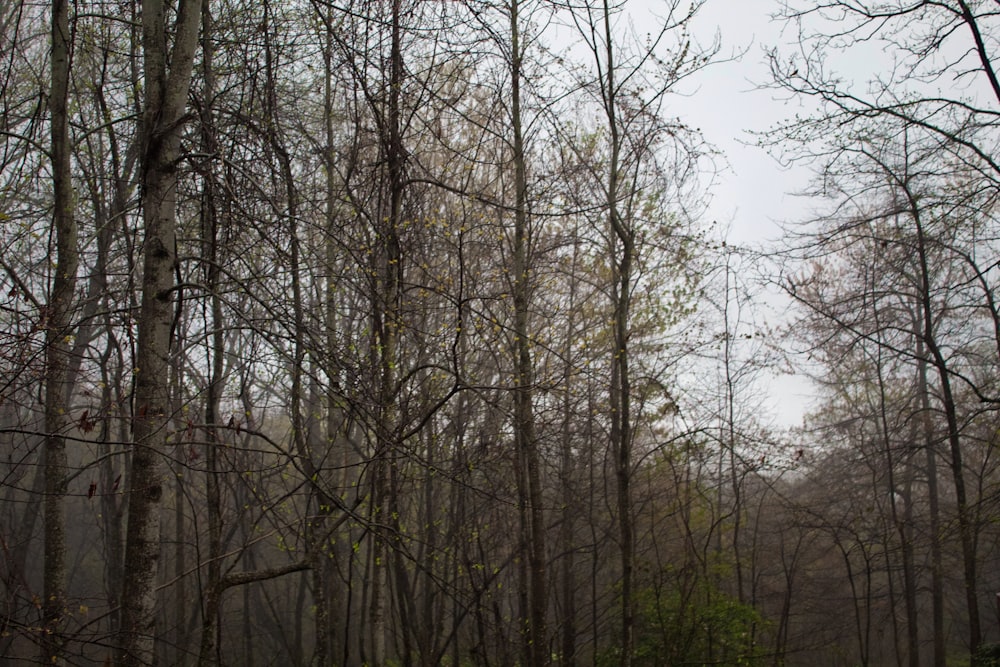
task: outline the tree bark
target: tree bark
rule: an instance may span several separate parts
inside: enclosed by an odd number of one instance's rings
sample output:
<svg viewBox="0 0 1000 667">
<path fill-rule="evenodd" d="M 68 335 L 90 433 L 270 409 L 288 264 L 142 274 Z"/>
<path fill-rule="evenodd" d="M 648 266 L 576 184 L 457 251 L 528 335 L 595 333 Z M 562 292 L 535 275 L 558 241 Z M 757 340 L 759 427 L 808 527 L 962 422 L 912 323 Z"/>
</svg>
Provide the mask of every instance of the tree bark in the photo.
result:
<svg viewBox="0 0 1000 667">
<path fill-rule="evenodd" d="M 380 137 L 386 161 L 388 204 L 383 217 L 382 243 L 378 271 L 379 279 L 374 300 L 376 340 L 380 348 L 378 356 L 378 413 L 375 428 L 375 446 L 371 503 L 372 537 L 371 566 L 372 570 L 370 622 L 372 664 L 384 664 L 386 657 L 388 590 L 389 547 L 391 527 L 398 519 L 395 510 L 397 412 L 395 407 L 400 335 L 402 331 L 400 304 L 403 273 L 403 258 L 399 235 L 401 227 L 406 154 L 403 146 L 401 106 L 403 72 L 402 34 L 401 30 L 402 13 L 400 0 L 392 0 L 390 20 L 391 40 L 389 59 L 389 82 L 387 106 L 384 112 L 385 130 Z"/>
<path fill-rule="evenodd" d="M 173 314 L 173 274 L 176 263 L 175 235 L 177 190 L 177 167 L 180 156 L 180 129 L 183 122 L 199 33 L 201 0 L 180 0 L 174 30 L 168 29 L 167 4 L 161 0 L 145 0 L 142 5 L 142 37 L 145 79 L 145 93 L 142 123 L 142 199 L 144 234 L 143 276 L 135 375 L 132 467 L 128 482 L 129 510 L 127 529 L 121 634 L 118 661 L 121 665 L 147 665 L 153 663 L 157 601 L 156 582 L 159 558 L 163 485 L 162 460 L 167 440 L 169 393 L 168 389 L 171 325 Z M 174 33 L 173 47 L 168 49 L 168 35 Z"/>
<path fill-rule="evenodd" d="M 514 286 L 514 351 L 517 383 L 514 388 L 514 434 L 520 470 L 519 485 L 521 512 L 522 529 L 527 553 L 528 577 L 527 651 L 530 664 L 537 667 L 547 664 L 549 657 L 546 626 L 547 604 L 546 540 L 539 454 L 533 409 L 534 370 L 530 342 L 529 319 L 531 282 L 528 252 L 529 243 L 526 160 L 522 126 L 521 84 L 523 79 L 518 0 L 510 0 L 511 57 L 511 119 L 515 199 L 514 214 L 515 218 L 513 260 Z"/>
<path fill-rule="evenodd" d="M 922 337 L 918 336 L 916 352 L 918 368 L 917 375 L 917 387 L 919 396 L 921 416 L 920 425 L 923 436 L 923 446 L 925 453 L 925 474 L 927 478 L 927 484 L 930 543 L 930 564 L 932 607 L 933 651 L 935 665 L 945 664 L 946 655 L 944 619 L 944 595 L 939 499 L 937 479 L 937 457 L 933 434 L 933 426 L 930 410 L 930 399 L 927 381 L 927 365 Z"/>
<path fill-rule="evenodd" d="M 931 300 L 931 278 L 926 237 L 918 204 L 911 191 L 906 190 L 917 234 L 917 258 L 919 265 L 921 309 L 923 318 L 921 335 L 932 365 L 937 370 L 946 420 L 952 478 L 957 508 L 957 517 L 963 564 L 963 571 L 969 627 L 969 650 L 974 654 L 982 641 L 982 634 L 977 591 L 977 570 L 974 526 L 971 522 L 964 477 L 962 443 L 956 403 L 951 386 L 951 375 L 947 360 L 937 341 L 934 326 L 933 306 Z"/>
<path fill-rule="evenodd" d="M 53 224 L 57 248 L 55 273 L 51 298 L 44 315 L 46 335 L 46 372 L 44 473 L 45 479 L 44 524 L 44 557 L 42 658 L 45 663 L 61 663 L 64 644 L 62 629 L 66 612 L 66 556 L 64 498 L 66 491 L 67 459 L 64 436 L 69 423 L 70 391 L 68 385 L 71 344 L 71 315 L 79 258 L 71 176 L 68 99 L 71 41 L 68 0 L 53 0 L 51 21 L 51 89 L 49 101 L 51 116 L 51 148 L 54 200 Z"/>
<path fill-rule="evenodd" d="M 220 469 L 219 460 L 221 418 L 220 411 L 225 368 L 224 359 L 225 350 L 222 299 L 220 293 L 219 225 L 215 198 L 217 194 L 213 164 L 213 157 L 217 150 L 214 120 L 215 81 L 213 51 L 213 21 L 208 0 L 203 0 L 201 13 L 202 31 L 201 40 L 203 80 L 203 94 L 200 123 L 201 127 L 202 151 L 208 158 L 202 175 L 201 216 L 205 282 L 210 303 L 211 321 L 206 328 L 212 332 L 208 357 L 210 361 L 210 376 L 205 399 L 205 473 L 208 539 L 208 559 L 203 608 L 199 664 L 203 666 L 222 664 L 218 643 L 218 619 L 221 611 L 222 533 L 222 520 L 220 476 L 224 471 Z"/>
<path fill-rule="evenodd" d="M 621 216 L 618 204 L 621 143 L 617 97 L 616 68 L 610 5 L 604 0 L 602 14 L 605 45 L 605 70 L 601 78 L 602 100 L 608 125 L 610 157 L 607 179 L 607 203 L 613 283 L 611 287 L 614 348 L 612 352 L 609 397 L 611 408 L 610 440 L 615 462 L 616 488 L 621 568 L 621 611 L 620 666 L 631 666 L 634 647 L 634 616 L 632 583 L 634 562 L 634 532 L 631 503 L 631 454 L 632 438 L 631 415 L 631 388 L 628 344 L 631 309 L 632 263 L 635 251 L 634 233 Z"/>
</svg>

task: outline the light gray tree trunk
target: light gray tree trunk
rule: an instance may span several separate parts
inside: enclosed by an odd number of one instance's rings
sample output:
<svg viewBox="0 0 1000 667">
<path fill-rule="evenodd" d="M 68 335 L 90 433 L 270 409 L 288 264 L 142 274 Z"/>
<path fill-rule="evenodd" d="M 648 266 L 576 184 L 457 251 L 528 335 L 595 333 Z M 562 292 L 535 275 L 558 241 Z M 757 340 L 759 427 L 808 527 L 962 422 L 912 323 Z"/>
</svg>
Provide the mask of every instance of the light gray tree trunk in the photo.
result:
<svg viewBox="0 0 1000 667">
<path fill-rule="evenodd" d="M 174 27 L 168 26 L 168 5 L 162 0 L 145 0 L 142 5 L 142 42 L 144 59 L 145 93 L 142 123 L 142 200 L 144 231 L 144 260 L 135 379 L 132 468 L 128 479 L 129 512 L 127 530 L 119 660 L 120 665 L 147 665 L 153 663 L 157 599 L 156 580 L 160 551 L 161 510 L 163 499 L 162 457 L 167 440 L 170 333 L 173 314 L 173 273 L 176 262 L 175 237 L 178 163 L 180 156 L 180 131 L 185 112 L 201 18 L 201 0 L 180 0 Z M 169 35 L 173 35 L 173 46 L 168 48 Z"/>
</svg>

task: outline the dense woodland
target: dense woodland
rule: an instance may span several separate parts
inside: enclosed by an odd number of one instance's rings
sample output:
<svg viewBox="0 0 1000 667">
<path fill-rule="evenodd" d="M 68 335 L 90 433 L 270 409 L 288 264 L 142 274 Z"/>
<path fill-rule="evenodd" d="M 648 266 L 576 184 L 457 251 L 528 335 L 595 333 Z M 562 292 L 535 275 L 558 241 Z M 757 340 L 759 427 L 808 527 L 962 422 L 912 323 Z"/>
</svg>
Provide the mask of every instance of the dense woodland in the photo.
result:
<svg viewBox="0 0 1000 667">
<path fill-rule="evenodd" d="M 694 30 L 728 1 L 392 0 L 53 0 L 0 1 L 0 664 L 638 666 L 697 665 L 997 665 L 1000 534 L 1000 305 L 1000 80 L 1000 4 L 994 0 L 833 0 L 775 5 L 791 44 L 764 52 Z M 814 170 L 810 219 L 789 220 L 781 243 L 738 248 L 705 212 L 725 157 L 671 103 L 729 58 L 766 58 L 772 94 L 789 100 L 789 113 L 755 138 L 777 159 Z M 811 375 L 820 399 L 798 428 L 778 427 L 762 396 L 788 372 Z M 837 71 L 845 54 L 871 66 L 862 78 Z"/>
</svg>

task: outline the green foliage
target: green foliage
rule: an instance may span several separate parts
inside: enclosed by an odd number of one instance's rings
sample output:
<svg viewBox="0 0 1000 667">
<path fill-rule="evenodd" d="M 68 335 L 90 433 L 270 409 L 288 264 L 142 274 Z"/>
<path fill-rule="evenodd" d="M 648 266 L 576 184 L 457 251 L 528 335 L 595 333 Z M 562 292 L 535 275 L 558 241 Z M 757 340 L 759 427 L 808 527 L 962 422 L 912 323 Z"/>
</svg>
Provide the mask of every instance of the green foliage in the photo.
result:
<svg viewBox="0 0 1000 667">
<path fill-rule="evenodd" d="M 637 610 L 634 664 L 638 667 L 663 667 L 679 665 L 719 664 L 748 666 L 765 664 L 762 648 L 754 645 L 754 638 L 764 624 L 756 610 L 723 593 L 708 581 L 701 579 L 688 586 L 679 580 L 666 585 L 647 587 L 637 592 L 636 603 Z M 618 650 L 608 650 L 597 661 L 603 667 L 619 664 Z"/>
<path fill-rule="evenodd" d="M 1000 644 L 989 643 L 980 645 L 974 654 L 973 658 L 973 663 L 978 667 L 1000 667 Z"/>
</svg>

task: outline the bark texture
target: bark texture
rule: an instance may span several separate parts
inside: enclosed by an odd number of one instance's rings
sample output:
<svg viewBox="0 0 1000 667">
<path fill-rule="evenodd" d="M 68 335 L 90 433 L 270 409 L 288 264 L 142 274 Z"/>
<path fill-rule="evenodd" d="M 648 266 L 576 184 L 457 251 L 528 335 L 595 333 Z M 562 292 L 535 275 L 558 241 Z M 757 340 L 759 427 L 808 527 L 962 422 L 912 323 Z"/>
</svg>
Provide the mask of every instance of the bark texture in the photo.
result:
<svg viewBox="0 0 1000 667">
<path fill-rule="evenodd" d="M 180 157 L 180 132 L 185 112 L 201 18 L 201 0 L 180 0 L 173 30 L 168 27 L 168 5 L 160 0 L 146 0 L 142 6 L 142 42 L 144 59 L 145 95 L 143 114 L 142 201 L 144 231 L 142 297 L 138 324 L 139 330 L 135 377 L 132 469 L 128 485 L 128 515 L 119 663 L 123 665 L 147 665 L 153 663 L 157 598 L 156 582 L 160 550 L 161 511 L 163 499 L 162 455 L 168 438 L 169 358 L 174 295 L 173 280 L 176 258 L 175 238 L 178 164 Z M 168 46 L 170 34 L 174 34 L 172 46 Z"/>
<path fill-rule="evenodd" d="M 54 202 L 53 225 L 56 241 L 56 266 L 51 297 L 44 315 L 46 332 L 46 373 L 44 475 L 45 480 L 44 529 L 45 542 L 42 658 L 45 663 L 61 664 L 63 645 L 62 628 L 65 614 L 66 570 L 66 547 L 64 497 L 66 490 L 67 455 L 64 436 L 69 423 L 71 328 L 71 312 L 79 262 L 76 222 L 74 218 L 70 154 L 71 150 L 67 108 L 71 43 L 68 0 L 55 0 L 52 5 L 51 90 L 49 102 L 51 117 L 51 148 Z"/>
</svg>

